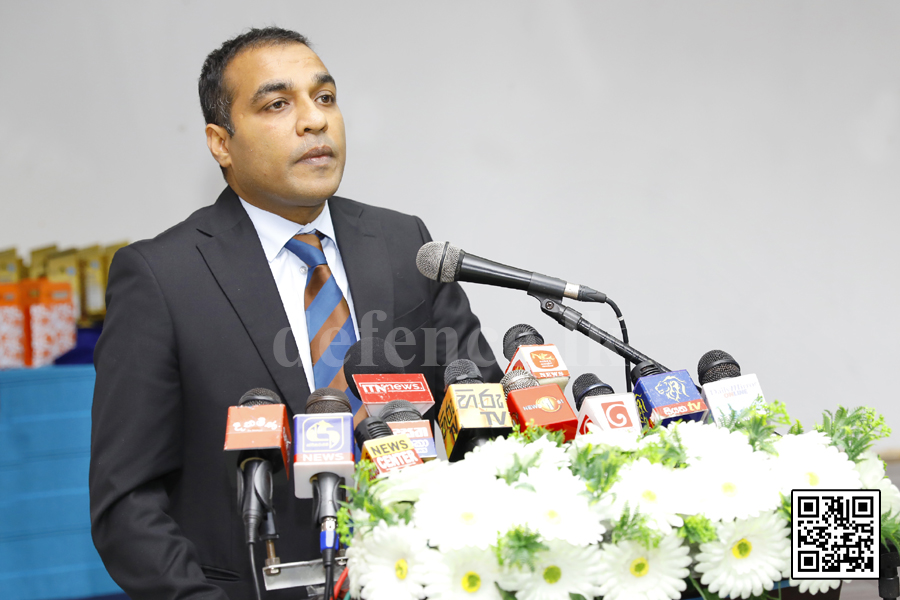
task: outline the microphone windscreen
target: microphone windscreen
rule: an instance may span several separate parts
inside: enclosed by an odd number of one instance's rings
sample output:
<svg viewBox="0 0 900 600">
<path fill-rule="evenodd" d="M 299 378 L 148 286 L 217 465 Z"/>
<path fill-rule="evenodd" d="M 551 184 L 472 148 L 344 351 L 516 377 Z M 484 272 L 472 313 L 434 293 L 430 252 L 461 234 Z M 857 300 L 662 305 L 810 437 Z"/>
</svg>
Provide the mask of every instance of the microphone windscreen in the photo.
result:
<svg viewBox="0 0 900 600">
<path fill-rule="evenodd" d="M 348 398 L 344 392 L 335 388 L 321 388 L 314 391 L 307 400 L 305 414 L 340 413 L 351 413 L 351 406 Z"/>
<path fill-rule="evenodd" d="M 632 384 L 636 384 L 641 377 L 660 374 L 663 372 L 656 364 L 651 361 L 643 361 L 636 364 L 631 371 L 631 376 Z"/>
<path fill-rule="evenodd" d="M 358 445 L 361 449 L 365 442 L 374 439 L 390 436 L 393 432 L 384 420 L 378 417 L 368 417 L 359 423 L 355 430 L 355 439 Z"/>
<path fill-rule="evenodd" d="M 416 265 L 421 274 L 432 280 L 448 283 L 455 281 L 455 277 L 462 251 L 448 242 L 433 242 L 425 243 L 419 250 L 416 259 Z"/>
<path fill-rule="evenodd" d="M 459 359 L 450 363 L 445 370 L 444 375 L 445 391 L 450 385 L 463 384 L 479 384 L 484 383 L 483 375 L 477 365 L 472 361 L 468 359 Z"/>
<path fill-rule="evenodd" d="M 610 385 L 605 383 L 592 373 L 585 373 L 577 378 L 573 384 L 573 396 L 576 407 L 576 410 L 581 410 L 581 406 L 585 397 L 591 397 L 601 395 L 613 394 L 614 390 Z"/>
<path fill-rule="evenodd" d="M 393 400 L 386 403 L 382 409 L 379 417 L 386 422 L 400 422 L 422 420 L 422 414 L 417 410 L 412 403 L 406 400 Z"/>
<path fill-rule="evenodd" d="M 540 382 L 530 372 L 520 369 L 516 369 L 510 371 L 504 375 L 500 382 L 506 395 L 513 391 L 539 386 Z"/>
<path fill-rule="evenodd" d="M 507 360 L 511 360 L 519 346 L 524 345 L 540 345 L 544 344 L 544 339 L 535 328 L 527 324 L 518 324 L 508 329 L 503 338 L 503 353 Z"/>
<path fill-rule="evenodd" d="M 719 350 L 711 350 L 702 356 L 698 364 L 698 375 L 701 385 L 702 385 L 723 379 L 737 377 L 741 376 L 741 370 L 739 365 L 729 353 Z"/>
<path fill-rule="evenodd" d="M 361 398 L 360 393 L 352 375 L 373 374 L 405 374 L 403 362 L 393 345 L 380 338 L 370 337 L 359 340 L 348 349 L 344 359 L 343 371 L 349 388 L 356 398 Z"/>
<path fill-rule="evenodd" d="M 273 404 L 281 404 L 282 400 L 278 394 L 266 388 L 254 388 L 243 394 L 238 404 L 241 406 L 255 406 Z"/>
</svg>

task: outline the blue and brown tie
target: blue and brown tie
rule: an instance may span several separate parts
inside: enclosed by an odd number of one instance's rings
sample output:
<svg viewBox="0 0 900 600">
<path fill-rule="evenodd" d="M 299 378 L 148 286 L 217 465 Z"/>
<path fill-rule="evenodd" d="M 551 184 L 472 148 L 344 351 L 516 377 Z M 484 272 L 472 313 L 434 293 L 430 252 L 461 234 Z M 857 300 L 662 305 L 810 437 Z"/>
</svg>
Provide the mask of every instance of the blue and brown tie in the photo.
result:
<svg viewBox="0 0 900 600">
<path fill-rule="evenodd" d="M 343 370 L 343 360 L 347 351 L 357 340 L 348 305 L 327 264 L 321 242 L 322 234 L 317 232 L 309 234 L 299 234 L 287 242 L 286 247 L 303 261 L 308 267 L 304 301 L 315 384 L 316 388 L 330 387 L 344 390 L 348 389 Z"/>
</svg>

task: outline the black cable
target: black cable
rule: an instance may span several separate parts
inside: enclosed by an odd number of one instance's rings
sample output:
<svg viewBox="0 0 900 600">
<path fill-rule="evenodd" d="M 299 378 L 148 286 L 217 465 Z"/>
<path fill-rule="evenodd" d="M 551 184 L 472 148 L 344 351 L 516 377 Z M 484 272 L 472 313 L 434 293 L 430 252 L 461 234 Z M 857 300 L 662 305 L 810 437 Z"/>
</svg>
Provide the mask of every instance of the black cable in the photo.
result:
<svg viewBox="0 0 900 600">
<path fill-rule="evenodd" d="M 262 600 L 260 588 L 257 574 L 257 570 L 254 552 L 254 543 L 250 542 L 248 545 L 250 555 L 251 569 L 253 580 L 254 588 L 257 600 Z"/>
<path fill-rule="evenodd" d="M 334 571 L 333 564 L 328 564 L 325 568 L 325 585 L 323 597 L 323 600 L 333 600 L 334 596 Z"/>
<path fill-rule="evenodd" d="M 623 315 L 619 308 L 613 300 L 607 297 L 606 303 L 614 310 L 619 322 L 622 335 L 622 340 L 625 344 L 629 344 L 627 329 Z M 627 392 L 632 393 L 632 384 L 630 376 L 630 361 L 625 357 L 625 375 Z"/>
</svg>

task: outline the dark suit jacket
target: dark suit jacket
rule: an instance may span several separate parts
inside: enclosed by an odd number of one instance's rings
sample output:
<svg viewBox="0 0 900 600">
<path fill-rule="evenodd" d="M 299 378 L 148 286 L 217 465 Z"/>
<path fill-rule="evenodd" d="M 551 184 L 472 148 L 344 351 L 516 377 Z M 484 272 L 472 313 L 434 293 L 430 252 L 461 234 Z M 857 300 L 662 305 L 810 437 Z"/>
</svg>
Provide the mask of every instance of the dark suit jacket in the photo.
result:
<svg viewBox="0 0 900 600">
<path fill-rule="evenodd" d="M 137 242 L 117 252 L 111 266 L 107 296 L 108 314 L 95 354 L 97 375 L 93 411 L 90 487 L 93 540 L 112 578 L 135 600 L 185 598 L 252 598 L 250 564 L 236 497 L 236 457 L 223 451 L 227 409 L 252 387 L 276 390 L 295 413 L 302 414 L 309 391 L 293 336 L 284 334 L 288 321 L 254 226 L 233 191 L 228 187 L 213 206 L 206 207 L 152 240 Z M 418 218 L 336 197 L 329 200 L 337 240 L 353 299 L 361 336 L 385 337 L 392 328 L 405 327 L 412 333 L 398 335 L 397 348 L 402 357 L 414 359 L 406 371 L 424 373 L 440 403 L 443 366 L 453 359 L 439 342 L 436 353 L 426 351 L 426 331 L 450 327 L 460 335 L 459 357 L 469 357 L 466 340 L 474 335 L 482 357 L 491 363 L 483 369 L 487 380 L 497 381 L 501 374 L 459 284 L 440 284 L 424 278 L 415 267 L 416 252 L 431 236 Z M 275 506 L 280 537 L 276 545 L 283 563 L 319 557 L 317 535 L 311 530 L 311 502 L 296 500 L 283 472 L 276 476 Z M 378 328 L 374 333 L 365 331 L 370 311 L 384 311 L 368 323 Z M 285 594 L 269 593 L 268 598 L 298 597 L 298 589 Z M 264 549 L 259 547 L 256 564 L 263 565 Z"/>
</svg>

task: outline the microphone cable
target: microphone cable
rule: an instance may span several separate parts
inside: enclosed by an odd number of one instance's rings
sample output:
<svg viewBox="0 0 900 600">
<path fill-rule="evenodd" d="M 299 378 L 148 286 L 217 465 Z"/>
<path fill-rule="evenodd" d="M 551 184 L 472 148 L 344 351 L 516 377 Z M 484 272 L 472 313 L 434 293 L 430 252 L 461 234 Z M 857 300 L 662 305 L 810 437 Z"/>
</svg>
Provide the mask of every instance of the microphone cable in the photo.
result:
<svg viewBox="0 0 900 600">
<path fill-rule="evenodd" d="M 615 302 L 607 296 L 606 302 L 614 311 L 619 322 L 622 335 L 622 342 L 630 345 L 627 329 L 623 314 Z M 633 392 L 630 374 L 630 370 L 631 366 L 628 358 L 624 358 L 625 376 L 627 391 L 629 393 Z"/>
<path fill-rule="evenodd" d="M 255 593 L 257 600 L 262 600 L 258 577 L 257 573 L 257 569 L 254 552 L 254 542 L 248 542 L 248 546 L 250 557 L 251 569 Z"/>
</svg>

